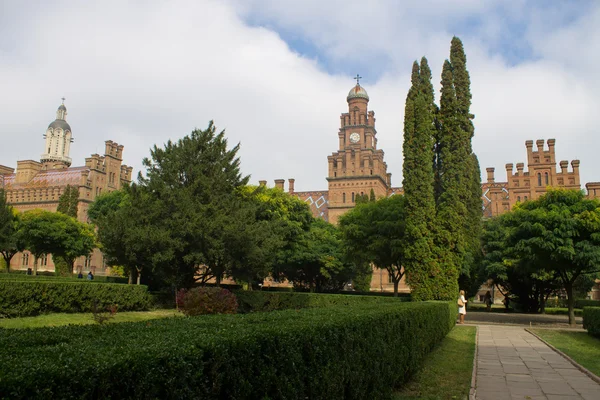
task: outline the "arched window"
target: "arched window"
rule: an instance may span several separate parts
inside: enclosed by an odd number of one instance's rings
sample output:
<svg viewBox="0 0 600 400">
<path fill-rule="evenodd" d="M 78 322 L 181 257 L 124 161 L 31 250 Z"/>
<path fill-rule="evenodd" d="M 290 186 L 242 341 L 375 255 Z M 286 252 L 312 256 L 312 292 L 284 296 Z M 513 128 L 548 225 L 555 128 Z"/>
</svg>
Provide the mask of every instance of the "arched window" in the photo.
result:
<svg viewBox="0 0 600 400">
<path fill-rule="evenodd" d="M 541 173 L 538 173 L 537 178 L 538 176 L 538 186 L 541 186 L 542 184 L 542 178 Z"/>
<path fill-rule="evenodd" d="M 343 193 L 342 196 L 342 202 L 345 203 L 346 203 L 346 193 Z"/>
<path fill-rule="evenodd" d="M 545 185 L 549 185 L 549 177 L 548 172 L 545 172 L 544 177 L 545 175 Z"/>
<path fill-rule="evenodd" d="M 528 197 L 526 196 L 524 196 L 524 201 L 527 201 L 528 199 Z"/>
<path fill-rule="evenodd" d="M 521 202 L 521 197 L 519 196 L 517 196 L 517 202 Z"/>
<path fill-rule="evenodd" d="M 355 194 L 353 191 L 351 195 L 352 199 L 352 203 L 356 202 L 355 201 Z"/>
</svg>

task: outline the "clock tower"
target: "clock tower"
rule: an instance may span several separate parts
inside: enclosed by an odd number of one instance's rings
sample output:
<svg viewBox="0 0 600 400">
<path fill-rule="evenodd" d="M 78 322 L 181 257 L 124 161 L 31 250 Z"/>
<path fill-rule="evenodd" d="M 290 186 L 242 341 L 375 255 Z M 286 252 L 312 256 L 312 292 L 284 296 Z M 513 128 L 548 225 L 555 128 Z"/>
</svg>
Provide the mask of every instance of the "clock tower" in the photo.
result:
<svg viewBox="0 0 600 400">
<path fill-rule="evenodd" d="M 348 107 L 348 113 L 342 113 L 340 118 L 341 124 L 338 134 L 339 142 L 339 150 L 328 157 L 329 217 L 329 222 L 336 224 L 340 216 L 355 206 L 356 197 L 360 195 L 370 195 L 372 189 L 377 198 L 387 196 L 391 183 L 391 173 L 387 173 L 387 165 L 384 161 L 384 151 L 377 148 L 377 143 L 374 111 L 368 111 L 369 96 L 366 91 L 358 82 L 360 78 L 357 74 L 357 84 L 350 91 L 347 97 Z"/>
</svg>

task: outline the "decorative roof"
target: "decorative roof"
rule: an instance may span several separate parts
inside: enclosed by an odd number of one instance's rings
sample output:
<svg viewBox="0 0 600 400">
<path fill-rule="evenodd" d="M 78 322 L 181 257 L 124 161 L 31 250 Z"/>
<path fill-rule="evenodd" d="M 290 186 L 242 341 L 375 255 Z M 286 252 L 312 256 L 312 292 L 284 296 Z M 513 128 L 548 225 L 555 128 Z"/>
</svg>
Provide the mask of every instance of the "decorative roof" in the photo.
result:
<svg viewBox="0 0 600 400">
<path fill-rule="evenodd" d="M 369 97 L 366 91 L 363 87 L 358 84 L 352 88 L 349 92 L 347 97 L 347 101 L 349 101 L 354 98 L 362 98 L 367 100 L 368 102 L 369 98 Z"/>
<path fill-rule="evenodd" d="M 67 131 L 71 131 L 70 125 L 64 120 L 57 119 L 50 124 L 49 123 L 48 129 L 52 129 L 59 128 L 66 132 Z"/>
<path fill-rule="evenodd" d="M 15 183 L 16 174 L 15 173 L 4 176 L 4 185 L 7 190 L 18 189 L 64 186 L 71 185 L 79 186 L 81 180 L 81 176 L 84 171 L 89 171 L 89 167 L 74 167 L 57 170 L 53 170 L 41 171 L 34 176 L 28 183 Z"/>
</svg>

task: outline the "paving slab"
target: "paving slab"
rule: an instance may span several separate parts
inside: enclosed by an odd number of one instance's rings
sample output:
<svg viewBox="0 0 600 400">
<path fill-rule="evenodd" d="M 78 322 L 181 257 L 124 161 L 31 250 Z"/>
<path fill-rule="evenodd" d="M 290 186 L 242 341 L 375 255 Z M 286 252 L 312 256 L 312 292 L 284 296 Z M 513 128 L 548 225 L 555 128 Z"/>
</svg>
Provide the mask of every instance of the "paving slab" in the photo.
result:
<svg viewBox="0 0 600 400">
<path fill-rule="evenodd" d="M 557 399 L 600 400 L 600 385 L 586 375 L 536 337 L 526 331 L 523 326 L 478 325 L 478 333 L 475 386 L 475 400 L 504 399 L 552 400 Z"/>
</svg>

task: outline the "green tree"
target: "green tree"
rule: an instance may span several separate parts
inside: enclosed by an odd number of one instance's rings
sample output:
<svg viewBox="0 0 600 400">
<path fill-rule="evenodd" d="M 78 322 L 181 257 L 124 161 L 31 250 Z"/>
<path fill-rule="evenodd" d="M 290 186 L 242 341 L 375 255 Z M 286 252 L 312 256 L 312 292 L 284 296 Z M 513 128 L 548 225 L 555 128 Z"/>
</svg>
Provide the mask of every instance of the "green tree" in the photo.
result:
<svg viewBox="0 0 600 400">
<path fill-rule="evenodd" d="M 434 102 L 434 91 L 431 82 L 431 73 L 426 57 L 422 57 L 420 66 L 415 60 L 413 65 L 411 81 L 412 85 L 408 93 L 405 107 L 403 152 L 404 156 L 403 171 L 403 185 L 406 204 L 406 232 L 404 266 L 407 272 L 407 279 L 412 291 L 412 297 L 417 300 L 427 300 L 439 298 L 448 299 L 450 294 L 444 288 L 442 272 L 438 265 L 437 252 L 434 241 L 435 221 L 434 175 L 432 160 L 434 156 L 435 117 L 437 107 Z"/>
<path fill-rule="evenodd" d="M 99 242 L 107 261 L 111 264 L 118 264 L 122 266 L 129 277 L 129 285 L 137 278 L 137 285 L 141 284 L 142 274 L 151 274 L 155 265 L 160 259 L 155 259 L 155 254 L 165 254 L 157 250 L 162 250 L 165 245 L 170 244 L 168 236 L 153 222 L 160 213 L 155 199 L 144 189 L 133 184 L 120 190 L 101 195 L 89 206 L 88 215 L 97 228 Z"/>
<path fill-rule="evenodd" d="M 482 261 L 480 275 L 493 283 L 504 296 L 508 296 L 514 303 L 518 303 L 518 308 L 526 312 L 543 312 L 548 297 L 556 292 L 560 287 L 555 274 L 544 270 L 533 264 L 520 259 L 508 242 L 509 234 L 509 229 L 506 224 L 504 215 L 486 221 L 482 241 L 485 256 Z"/>
<path fill-rule="evenodd" d="M 406 201 L 404 196 L 396 195 L 387 198 L 383 198 L 373 203 L 367 203 L 359 204 L 341 217 L 339 223 L 346 249 L 348 249 L 350 258 L 358 263 L 367 262 L 373 263 L 379 268 L 386 269 L 394 284 L 394 295 L 398 296 L 398 286 L 404 274 L 405 253 L 406 239 L 405 231 L 406 209 Z"/>
<path fill-rule="evenodd" d="M 82 223 L 67 215 L 41 210 L 32 210 L 22 214 L 20 223 L 19 236 L 24 248 L 29 250 L 34 257 L 34 275 L 37 275 L 37 269 L 38 259 L 43 255 L 51 254 L 63 258 L 72 270 L 74 261 L 77 257 L 88 255 L 96 246 L 94 231 L 90 225 Z"/>
<path fill-rule="evenodd" d="M 462 194 L 462 200 L 467 208 L 467 212 L 465 228 L 465 236 L 466 246 L 461 267 L 461 274 L 459 280 L 464 287 L 478 287 L 481 282 L 478 278 L 477 271 L 482 257 L 481 250 L 482 221 L 483 215 L 482 207 L 481 174 L 478 160 L 472 149 L 471 141 L 474 135 L 473 115 L 470 110 L 472 96 L 470 86 L 470 76 L 466 66 L 467 60 L 462 41 L 454 36 L 451 42 L 450 59 L 453 80 L 456 97 L 456 121 L 461 133 L 468 157 L 466 158 L 465 181 L 466 187 Z"/>
<path fill-rule="evenodd" d="M 599 273 L 600 269 L 600 203 L 595 200 L 585 199 L 583 192 L 575 190 L 552 189 L 538 199 L 522 203 L 512 212 L 506 215 L 504 220 L 509 228 L 508 244 L 513 247 L 516 255 L 523 261 L 558 276 L 562 286 L 566 292 L 569 311 L 569 323 L 575 326 L 574 305 L 574 283 L 582 275 Z"/>
<path fill-rule="evenodd" d="M 79 190 L 76 186 L 67 185 L 63 193 L 59 198 L 59 205 L 58 203 L 57 211 L 70 216 L 77 219 L 78 210 L 79 194 Z"/>
<path fill-rule="evenodd" d="M 246 185 L 248 178 L 241 175 L 238 155 L 239 144 L 229 150 L 224 131 L 217 133 L 212 121 L 206 130 L 196 129 L 189 135 L 175 142 L 169 141 L 161 148 L 154 146 L 149 157 L 144 159 L 143 163 L 146 168 L 146 175 L 138 178 L 139 183 L 154 199 L 151 225 L 169 239 L 155 251 L 153 258 L 156 263 L 157 273 L 161 271 L 167 282 L 176 287 L 188 287 L 192 285 L 213 243 L 206 233 L 218 230 L 216 226 L 217 216 L 230 213 L 236 189 Z"/>
<path fill-rule="evenodd" d="M 281 261 L 277 264 L 277 271 L 274 276 L 284 278 L 291 282 L 298 287 L 308 288 L 311 292 L 336 291 L 341 289 L 351 279 L 353 272 L 352 265 L 344 262 L 344 252 L 340 233 L 338 228 L 320 219 L 314 219 L 308 231 L 302 232 L 298 240 L 280 254 Z"/>
<path fill-rule="evenodd" d="M 18 238 L 17 234 L 18 230 L 18 224 L 19 218 L 16 210 L 7 203 L 6 195 L 3 189 L 0 189 L 0 252 L 4 260 L 7 272 L 10 272 L 10 263 L 14 255 L 20 250 L 18 242 Z"/>
<path fill-rule="evenodd" d="M 313 219 L 307 204 L 295 197 L 275 188 L 248 186 L 239 191 L 241 202 L 237 208 L 234 221 L 226 228 L 227 236 L 226 243 L 231 264 L 229 273 L 236 280 L 248 283 L 248 288 L 252 289 L 253 283 L 260 283 L 277 269 L 279 264 L 285 257 L 283 253 L 288 252 L 301 237 L 304 232 L 308 230 Z"/>
</svg>

